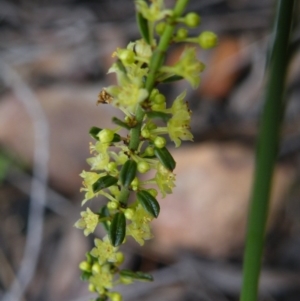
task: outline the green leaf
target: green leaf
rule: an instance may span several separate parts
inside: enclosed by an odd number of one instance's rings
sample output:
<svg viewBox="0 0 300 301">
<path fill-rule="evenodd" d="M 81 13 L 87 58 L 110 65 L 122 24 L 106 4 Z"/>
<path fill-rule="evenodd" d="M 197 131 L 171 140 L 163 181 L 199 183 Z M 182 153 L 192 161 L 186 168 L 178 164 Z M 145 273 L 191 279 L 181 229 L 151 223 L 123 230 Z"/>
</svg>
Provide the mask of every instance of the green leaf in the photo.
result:
<svg viewBox="0 0 300 301">
<path fill-rule="evenodd" d="M 98 133 L 103 129 L 96 127 L 92 127 L 91 129 L 90 127 L 89 133 L 91 137 L 97 140 L 99 140 L 98 135 L 97 137 Z"/>
<path fill-rule="evenodd" d="M 126 220 L 124 214 L 125 213 L 119 212 L 115 214 L 112 220 L 109 231 L 109 237 L 112 245 L 115 247 L 119 246 L 124 240 L 126 232 Z"/>
<path fill-rule="evenodd" d="M 170 83 L 184 79 L 182 76 L 176 75 L 172 75 L 174 76 L 171 76 L 161 81 L 161 83 Z"/>
<path fill-rule="evenodd" d="M 121 184 L 126 187 L 130 187 L 129 186 L 135 177 L 136 176 L 137 164 L 134 160 L 128 160 L 122 167 L 122 168 L 120 172 L 120 176 L 119 176 Z"/>
<path fill-rule="evenodd" d="M 168 122 L 169 120 L 172 116 L 172 114 L 156 111 L 151 111 L 146 113 L 149 118 L 153 119 L 157 118 L 161 119 L 165 122 Z"/>
<path fill-rule="evenodd" d="M 90 127 L 89 133 L 91 137 L 99 141 L 99 137 L 97 136 L 103 129 L 96 127 L 92 127 L 91 129 Z M 113 140 L 110 142 L 117 142 L 121 141 L 121 136 L 119 134 L 115 133 L 114 136 Z"/>
<path fill-rule="evenodd" d="M 154 153 L 157 158 L 158 158 L 162 165 L 171 171 L 172 171 L 175 169 L 176 165 L 176 163 L 174 159 L 166 147 L 160 148 L 154 147 Z"/>
<path fill-rule="evenodd" d="M 81 280 L 83 281 L 87 281 L 90 277 L 92 275 L 91 272 L 83 271 L 80 276 Z"/>
<path fill-rule="evenodd" d="M 119 69 L 120 70 L 124 73 L 126 74 L 127 72 L 125 67 L 120 59 L 119 58 L 116 62 L 116 64 Z"/>
<path fill-rule="evenodd" d="M 112 176 L 108 175 L 100 178 L 92 185 L 93 191 L 95 193 L 103 189 L 111 186 L 117 183 L 118 181 L 118 179 Z"/>
<path fill-rule="evenodd" d="M 153 281 L 153 276 L 147 273 L 142 272 L 138 271 L 139 272 L 134 272 L 130 270 L 125 269 L 120 271 L 120 275 L 123 277 L 125 277 L 137 280 L 144 281 Z"/>
<path fill-rule="evenodd" d="M 109 211 L 106 205 L 104 206 L 100 209 L 98 213 L 99 213 L 100 218 L 107 217 L 111 216 L 110 215 Z M 104 227 L 106 231 L 109 231 L 109 225 L 107 221 L 102 221 L 104 222 L 101 222 Z"/>
<path fill-rule="evenodd" d="M 122 121 L 116 117 L 113 117 L 112 120 L 112 122 L 120 126 L 129 130 L 132 128 L 126 123 Z"/>
<path fill-rule="evenodd" d="M 142 14 L 141 13 L 137 13 L 137 22 L 140 33 L 143 38 L 147 43 L 147 44 L 151 45 L 149 29 L 148 22 L 148 20 L 144 18 Z"/>
<path fill-rule="evenodd" d="M 137 198 L 140 203 L 146 211 L 152 215 L 153 217 L 157 218 L 159 214 L 160 210 L 160 206 L 156 199 L 147 191 L 146 190 L 142 190 L 137 193 Z"/>
</svg>

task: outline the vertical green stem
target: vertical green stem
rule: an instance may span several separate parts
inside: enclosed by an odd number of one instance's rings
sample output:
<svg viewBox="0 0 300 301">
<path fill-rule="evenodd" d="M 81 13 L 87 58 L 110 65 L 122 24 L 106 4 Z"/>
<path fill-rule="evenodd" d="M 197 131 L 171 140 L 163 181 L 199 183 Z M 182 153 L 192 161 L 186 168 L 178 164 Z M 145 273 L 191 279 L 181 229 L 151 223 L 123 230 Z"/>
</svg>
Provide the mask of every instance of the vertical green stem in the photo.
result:
<svg viewBox="0 0 300 301">
<path fill-rule="evenodd" d="M 158 46 L 154 52 L 149 66 L 149 74 L 146 81 L 145 87 L 149 93 L 151 92 L 155 83 L 155 76 L 157 71 L 162 64 L 165 58 L 165 54 L 168 47 L 174 31 L 177 22 L 171 22 L 167 26 L 159 42 Z M 142 108 L 139 106 L 137 110 L 136 115 L 137 125 L 131 130 L 130 137 L 129 148 L 132 150 L 136 150 L 138 147 L 140 140 L 139 140 L 142 123 L 145 114 Z M 176 20 L 175 19 L 181 16 L 189 0 L 177 0 L 175 7 L 174 7 L 172 19 Z"/>
<path fill-rule="evenodd" d="M 273 172 L 278 153 L 278 149 L 281 123 L 284 110 L 284 104 L 283 95 L 288 58 L 289 40 L 291 28 L 294 0 L 279 0 L 277 10 L 274 31 L 274 38 L 269 62 L 268 81 L 265 98 L 265 105 L 261 121 L 258 142 L 256 165 L 254 179 L 249 215 L 246 242 L 246 247 L 244 256 L 243 281 L 241 296 L 240 301 L 257 301 L 258 286 L 264 242 L 264 235 L 266 223 L 268 215 L 268 209 Z"/>
</svg>

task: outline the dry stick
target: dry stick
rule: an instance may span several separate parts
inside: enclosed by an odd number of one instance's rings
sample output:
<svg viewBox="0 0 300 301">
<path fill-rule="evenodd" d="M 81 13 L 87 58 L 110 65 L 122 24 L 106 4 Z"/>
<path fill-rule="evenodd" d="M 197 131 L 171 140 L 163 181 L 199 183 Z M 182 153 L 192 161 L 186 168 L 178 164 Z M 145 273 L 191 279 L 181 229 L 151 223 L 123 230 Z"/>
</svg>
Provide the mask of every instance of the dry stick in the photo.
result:
<svg viewBox="0 0 300 301">
<path fill-rule="evenodd" d="M 47 119 L 43 109 L 35 95 L 18 74 L 8 65 L 0 60 L 1 71 L 0 75 L 8 86 L 12 88 L 19 101 L 21 101 L 26 111 L 33 122 L 34 132 L 33 176 L 31 186 L 27 236 L 22 261 L 16 278 L 11 285 L 10 289 L 4 294 L 2 301 L 16 301 L 21 300 L 23 295 L 34 276 L 38 260 L 40 254 L 43 231 L 44 211 L 47 198 L 48 165 L 49 155 L 49 127 Z"/>
<path fill-rule="evenodd" d="M 286 71 L 287 67 L 289 50 L 289 42 L 292 20 L 294 0 L 278 0 L 277 13 L 275 23 L 273 44 L 271 49 L 268 74 L 269 76 L 265 99 L 265 105 L 261 121 L 258 140 L 256 166 L 249 214 L 245 253 L 244 258 L 243 283 L 240 301 L 257 301 L 257 296 L 264 242 L 265 227 L 268 215 L 268 209 L 273 172 L 278 154 L 279 139 L 281 123 L 285 105 L 283 97 Z"/>
</svg>

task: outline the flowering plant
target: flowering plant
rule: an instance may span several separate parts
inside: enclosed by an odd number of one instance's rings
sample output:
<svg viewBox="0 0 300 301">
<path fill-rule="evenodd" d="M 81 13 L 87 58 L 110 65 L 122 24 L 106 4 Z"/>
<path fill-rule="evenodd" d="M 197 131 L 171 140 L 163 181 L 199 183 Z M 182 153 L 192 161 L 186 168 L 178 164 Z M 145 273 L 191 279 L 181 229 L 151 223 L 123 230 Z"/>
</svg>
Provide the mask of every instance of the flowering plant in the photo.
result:
<svg viewBox="0 0 300 301">
<path fill-rule="evenodd" d="M 181 17 L 188 0 L 178 0 L 173 10 L 165 8 L 163 0 L 152 0 L 150 4 L 142 0 L 136 0 L 137 19 L 142 39 L 129 43 L 125 49 L 118 48 L 112 55 L 117 59 L 108 72 L 116 74 L 118 84 L 104 88 L 99 95 L 98 103 L 112 105 L 124 112 L 124 120 L 113 117 L 114 129 L 90 128 L 90 135 L 96 140 L 90 147 L 92 157 L 87 159 L 90 169 L 81 173 L 85 197 L 82 204 L 97 196 L 101 195 L 108 199 L 107 204 L 94 213 L 89 207 L 81 213 L 81 217 L 74 225 L 83 230 L 86 236 L 94 232 L 97 226 L 102 223 L 108 234 L 102 239 L 95 238 L 95 247 L 86 254 L 86 260 L 80 263 L 83 279 L 89 281 L 89 290 L 98 293 L 97 301 L 106 300 L 118 301 L 123 299 L 120 294 L 111 290 L 118 283 L 129 284 L 136 280 L 151 281 L 152 275 L 120 268 L 125 257 L 119 250 L 119 246 L 126 241 L 126 236 L 131 236 L 141 245 L 152 237 L 150 222 L 159 215 L 160 207 L 156 198 L 159 191 L 163 197 L 172 192 L 175 182 L 174 170 L 176 163 L 166 146 L 166 134 L 179 148 L 182 140 L 192 140 L 193 136 L 190 130 L 191 112 L 185 99 L 186 93 L 182 92 L 174 101 L 171 107 L 167 107 L 165 96 L 159 91 L 159 84 L 185 79 L 196 89 L 200 80 L 200 74 L 204 69 L 204 64 L 197 59 L 195 47 L 187 47 L 183 52 L 180 60 L 173 66 L 164 65 L 165 53 L 170 43 L 186 42 L 199 44 L 204 49 L 212 47 L 217 43 L 217 37 L 211 32 L 203 32 L 197 37 L 188 37 L 187 28 L 197 27 L 201 21 L 199 15 L 193 12 Z M 140 174 L 150 174 L 151 169 L 155 175 L 142 180 Z M 127 136 L 119 135 L 121 128 L 129 131 Z M 164 126 L 158 125 L 157 121 L 164 122 Z M 156 188 L 151 188 L 154 184 Z"/>
</svg>

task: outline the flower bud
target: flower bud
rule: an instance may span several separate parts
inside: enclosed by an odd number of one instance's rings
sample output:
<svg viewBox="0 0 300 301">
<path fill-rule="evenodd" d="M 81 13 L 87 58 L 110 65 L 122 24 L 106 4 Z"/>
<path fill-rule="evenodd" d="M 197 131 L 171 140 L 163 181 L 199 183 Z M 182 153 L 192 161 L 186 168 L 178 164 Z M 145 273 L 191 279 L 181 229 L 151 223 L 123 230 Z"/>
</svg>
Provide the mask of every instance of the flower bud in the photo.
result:
<svg viewBox="0 0 300 301">
<path fill-rule="evenodd" d="M 116 255 L 116 261 L 117 259 L 116 263 L 118 264 L 122 264 L 124 261 L 124 254 L 121 252 L 117 252 Z"/>
<path fill-rule="evenodd" d="M 130 208 L 127 208 L 124 212 L 125 217 L 130 220 L 131 220 L 134 215 L 134 210 Z"/>
<path fill-rule="evenodd" d="M 141 132 L 142 137 L 146 138 L 146 139 L 150 137 L 150 133 L 148 129 L 143 129 Z"/>
<path fill-rule="evenodd" d="M 166 27 L 166 23 L 164 22 L 160 22 L 156 24 L 155 29 L 155 30 L 158 35 L 162 35 Z"/>
<path fill-rule="evenodd" d="M 180 40 L 181 40 L 185 39 L 188 35 L 188 31 L 184 28 L 179 28 L 177 32 L 176 33 L 176 38 Z"/>
<path fill-rule="evenodd" d="M 148 170 L 149 172 L 150 166 L 146 161 L 139 161 L 137 165 L 137 170 L 141 173 L 146 173 Z"/>
<path fill-rule="evenodd" d="M 114 132 L 111 130 L 107 129 L 103 129 L 103 130 L 99 132 L 98 136 L 100 141 L 103 143 L 108 143 L 112 141 L 114 137 Z"/>
<path fill-rule="evenodd" d="M 80 270 L 89 272 L 91 271 L 91 267 L 90 263 L 86 262 L 88 261 L 83 261 L 79 264 L 79 268 Z"/>
<path fill-rule="evenodd" d="M 200 17 L 197 13 L 191 12 L 192 13 L 188 13 L 184 18 L 184 21 L 187 26 L 192 28 L 197 27 L 200 23 Z"/>
<path fill-rule="evenodd" d="M 153 104 L 151 107 L 152 110 L 155 111 L 161 111 L 165 109 L 166 108 L 166 104 L 164 103 L 160 104 Z"/>
<path fill-rule="evenodd" d="M 156 104 L 161 104 L 166 102 L 166 99 L 164 95 L 160 93 L 158 93 L 154 98 L 153 102 Z"/>
<path fill-rule="evenodd" d="M 97 262 L 92 265 L 92 270 L 93 274 L 99 274 L 101 271 L 101 267 L 99 263 Z"/>
<path fill-rule="evenodd" d="M 114 201 L 111 201 L 107 203 L 107 208 L 111 210 L 114 210 L 118 208 L 119 206 L 118 202 Z"/>
<path fill-rule="evenodd" d="M 204 49 L 208 49 L 213 47 L 217 45 L 217 36 L 213 32 L 207 31 L 205 31 L 201 33 L 198 38 L 199 45 Z"/>
<path fill-rule="evenodd" d="M 119 293 L 115 292 L 111 293 L 109 293 L 109 298 L 110 296 L 111 301 L 122 301 L 122 297 Z"/>
<path fill-rule="evenodd" d="M 155 88 L 151 91 L 149 99 L 152 101 L 153 101 L 156 95 L 159 94 L 159 90 Z"/>
<path fill-rule="evenodd" d="M 128 49 L 123 49 L 119 51 L 119 55 L 118 55 L 120 60 L 126 65 L 134 63 L 135 57 L 135 55 L 133 51 Z"/>
<path fill-rule="evenodd" d="M 94 285 L 90 283 L 88 287 L 88 290 L 91 292 L 96 292 L 96 289 Z"/>
<path fill-rule="evenodd" d="M 111 172 L 116 171 L 117 167 L 117 164 L 114 162 L 110 162 L 107 166 L 107 170 Z"/>
<path fill-rule="evenodd" d="M 150 146 L 149 146 L 145 149 L 144 154 L 146 156 L 150 156 L 148 157 L 154 156 L 154 148 Z"/>
<path fill-rule="evenodd" d="M 156 189 L 152 188 L 147 190 L 153 197 L 157 197 L 158 193 Z"/>
<path fill-rule="evenodd" d="M 134 191 L 138 189 L 139 181 L 139 180 L 136 176 L 133 181 L 131 183 L 132 188 Z"/>
<path fill-rule="evenodd" d="M 166 143 L 166 139 L 163 137 L 157 136 L 154 140 L 154 144 L 157 148 L 161 148 L 165 147 Z"/>
</svg>

